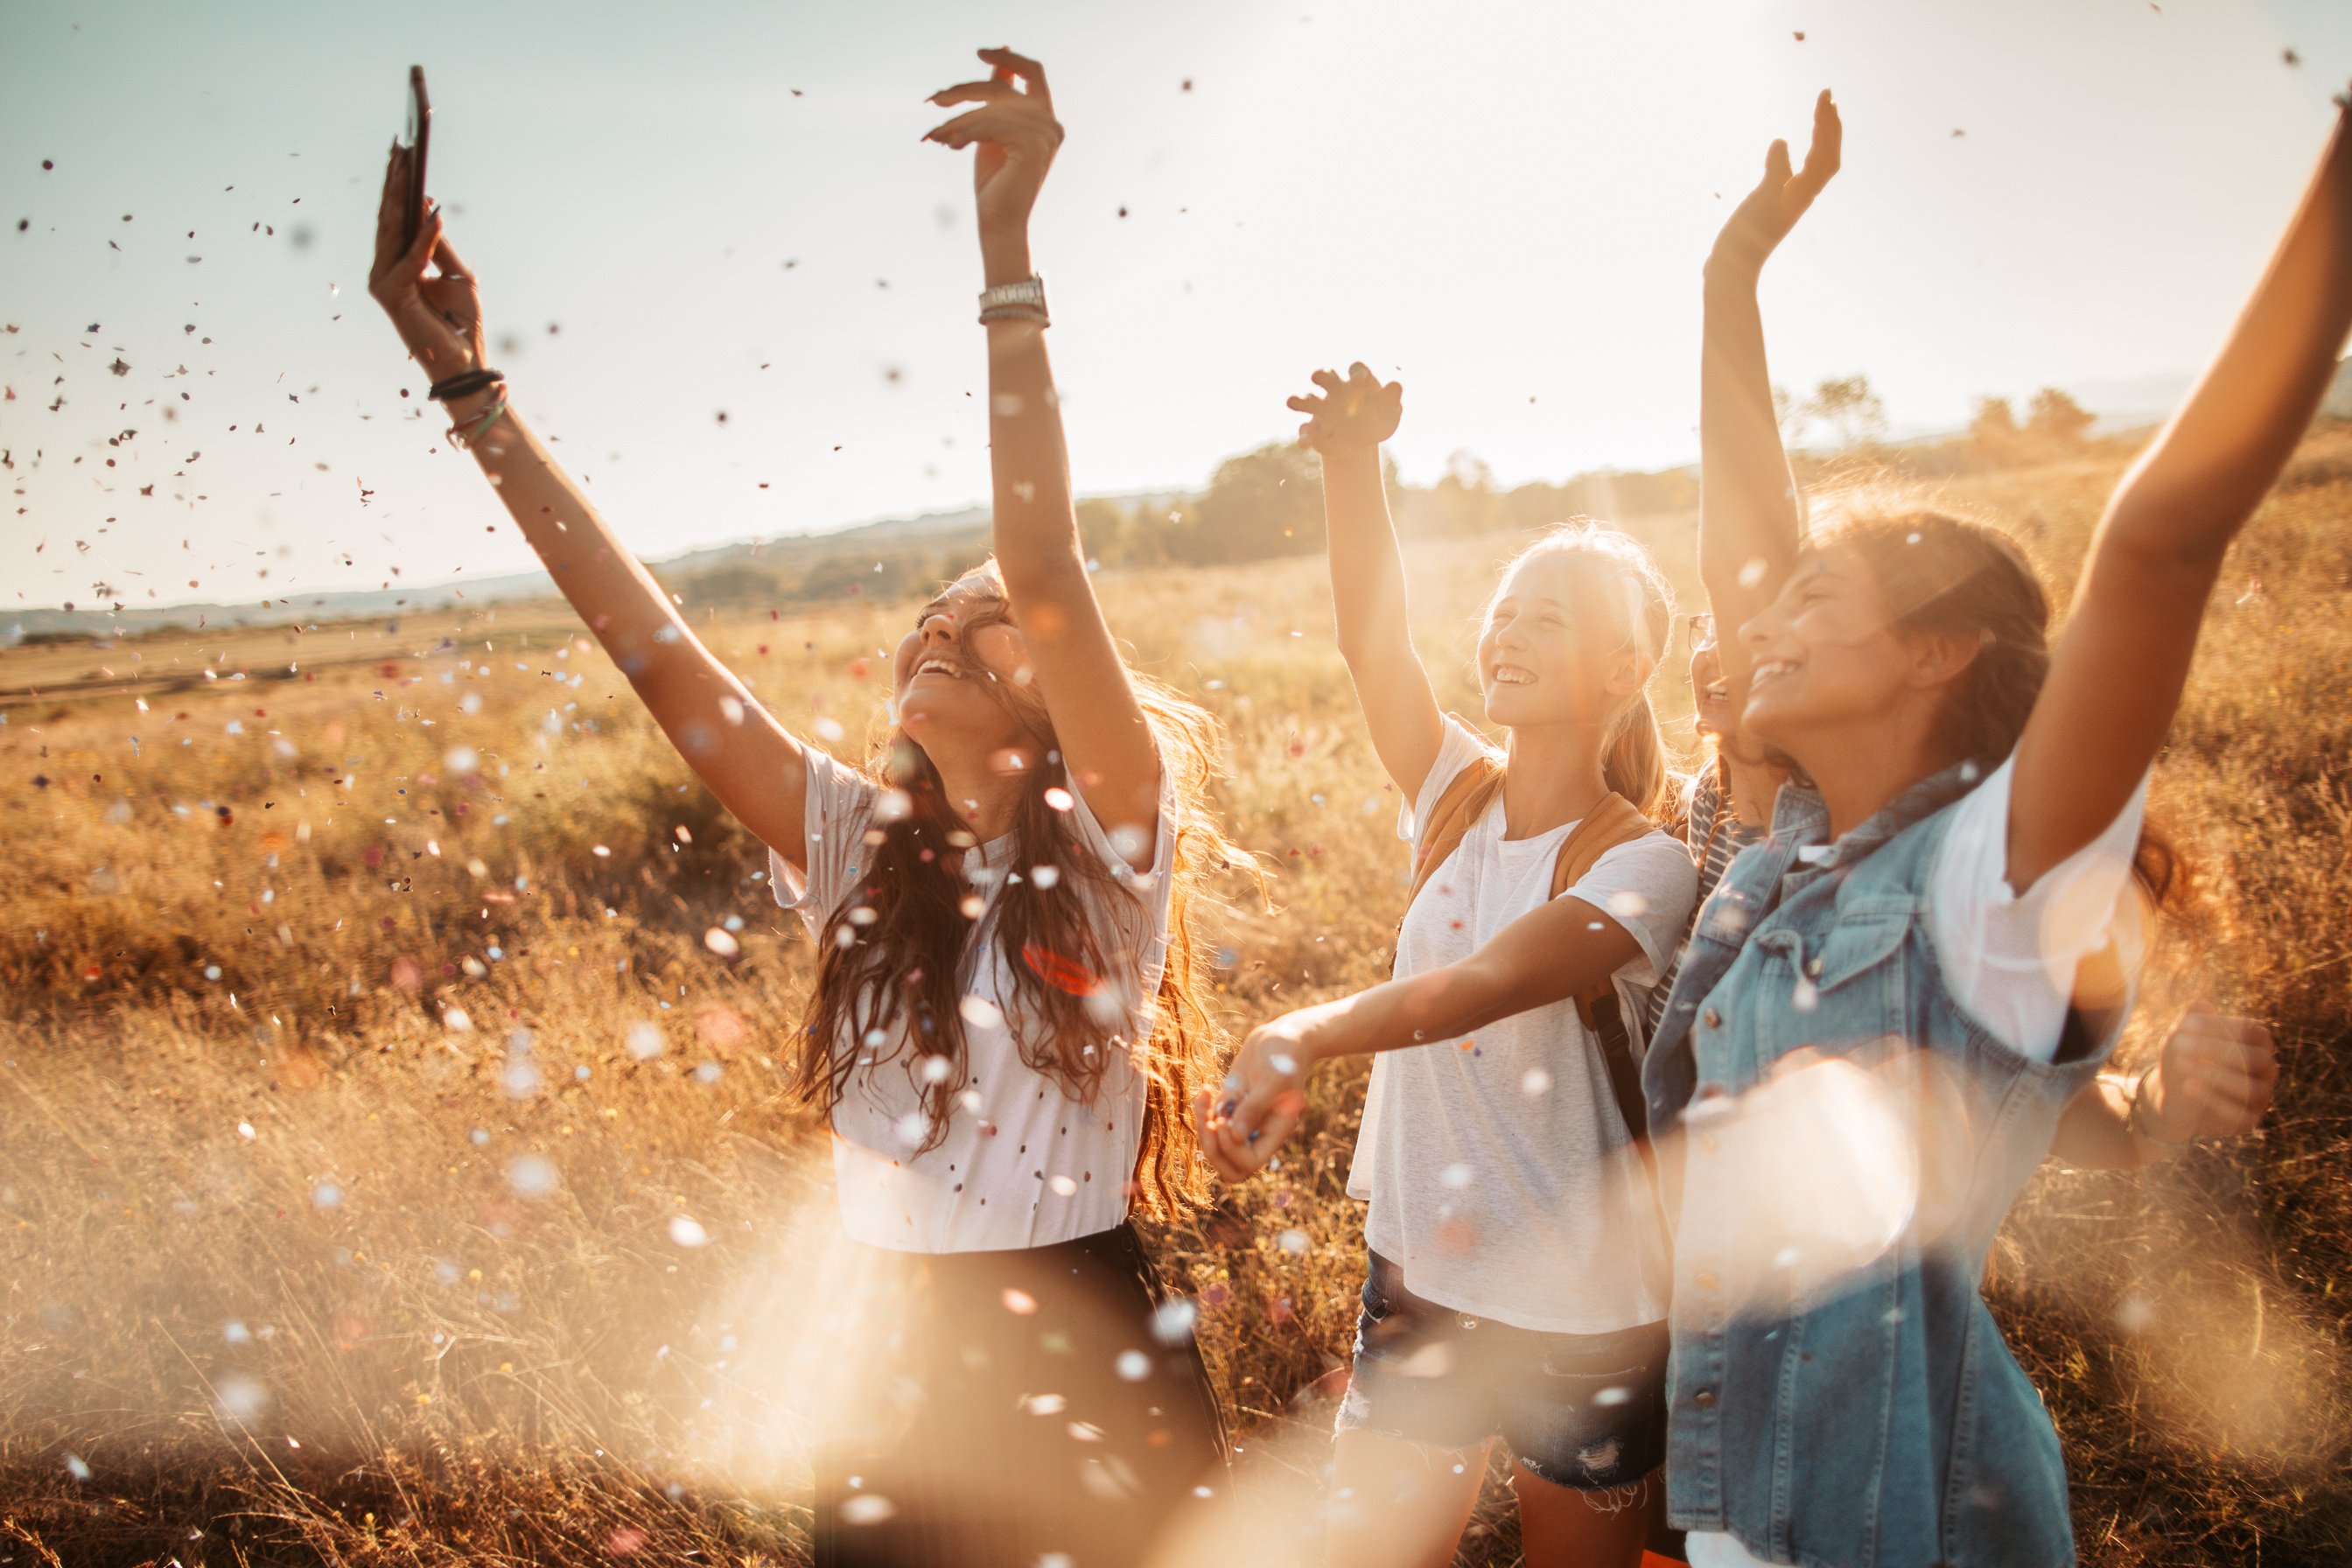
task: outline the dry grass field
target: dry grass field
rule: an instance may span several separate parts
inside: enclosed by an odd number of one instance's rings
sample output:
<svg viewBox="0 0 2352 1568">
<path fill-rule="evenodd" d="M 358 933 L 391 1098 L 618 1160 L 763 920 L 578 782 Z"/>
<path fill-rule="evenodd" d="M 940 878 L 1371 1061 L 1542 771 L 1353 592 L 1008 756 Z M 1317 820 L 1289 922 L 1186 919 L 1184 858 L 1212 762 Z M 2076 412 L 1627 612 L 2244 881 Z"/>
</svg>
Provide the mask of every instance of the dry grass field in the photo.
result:
<svg viewBox="0 0 2352 1568">
<path fill-rule="evenodd" d="M 769 899 L 761 855 L 698 788 L 560 604 L 407 623 L 183 636 L 0 653 L 0 1564 L 788 1563 L 805 1559 L 804 1445 L 824 1429 L 827 1377 L 868 1310 L 831 1233 L 820 1137 L 785 1094 L 784 1050 L 811 968 L 808 939 Z M 2233 558 L 2159 785 L 2160 811 L 2200 863 L 2206 912 L 2168 938 L 2132 1048 L 2198 994 L 2276 1023 L 2285 1079 L 2266 1131 L 2141 1176 L 2045 1171 L 2003 1236 L 1990 1291 L 2065 1436 L 2084 1556 L 2096 1565 L 2352 1561 L 2352 432 L 2316 434 Z M 1393 813 L 1333 647 L 1318 558 L 1104 578 L 1103 597 L 1143 663 L 1209 701 L 1228 725 L 1230 820 L 1274 870 L 1272 914 L 1233 886 L 1219 974 L 1235 1022 L 1381 977 L 1403 888 Z M 1160 1236 L 1243 1436 L 1242 1485 L 1268 1506 L 1250 1561 L 1300 1562 L 1361 1265 L 1359 1212 L 1341 1194 L 1361 1078 L 1333 1074 L 1292 1157 L 1200 1221 Z M 910 606 L 848 599 L 824 614 L 718 617 L 702 629 L 790 722 L 853 754 L 877 724 L 884 659 Z M 2120 457 L 1949 480 L 1951 496 L 2012 526 L 2065 584 Z M 1472 710 L 1469 621 L 1509 538 L 1413 548 L 1420 632 L 1452 706 Z M 1491 1486 L 1463 1561 L 1517 1562 L 1505 1493 Z M 1636 521 L 1679 583 L 1693 580 L 1688 516 Z M 1659 701 L 1685 739 L 1687 698 L 1670 668 Z"/>
</svg>

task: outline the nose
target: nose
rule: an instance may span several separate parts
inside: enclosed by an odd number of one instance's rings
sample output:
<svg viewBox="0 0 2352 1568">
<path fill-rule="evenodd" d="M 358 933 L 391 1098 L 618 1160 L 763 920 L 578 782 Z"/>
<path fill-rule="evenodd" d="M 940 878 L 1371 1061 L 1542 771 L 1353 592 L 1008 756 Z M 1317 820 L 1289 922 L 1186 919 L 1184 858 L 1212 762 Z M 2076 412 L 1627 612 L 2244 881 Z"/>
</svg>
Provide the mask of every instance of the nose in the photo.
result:
<svg viewBox="0 0 2352 1568">
<path fill-rule="evenodd" d="M 923 646 L 927 647 L 955 642 L 956 628 L 953 617 L 944 611 L 936 611 L 923 618 L 918 628 L 918 635 Z"/>
<path fill-rule="evenodd" d="M 1753 654 L 1761 650 L 1777 630 L 1777 623 L 1771 610 L 1768 608 L 1760 611 L 1738 628 L 1737 634 L 1742 645 Z"/>
</svg>

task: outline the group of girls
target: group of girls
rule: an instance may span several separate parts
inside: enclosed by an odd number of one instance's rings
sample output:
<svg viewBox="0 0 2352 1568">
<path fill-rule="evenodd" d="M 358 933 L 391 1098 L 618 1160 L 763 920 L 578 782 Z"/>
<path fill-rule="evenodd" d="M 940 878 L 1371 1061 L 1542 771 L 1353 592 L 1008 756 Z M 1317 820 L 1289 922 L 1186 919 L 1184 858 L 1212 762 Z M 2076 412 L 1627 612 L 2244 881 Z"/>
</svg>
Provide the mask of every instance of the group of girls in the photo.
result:
<svg viewBox="0 0 2352 1568">
<path fill-rule="evenodd" d="M 694 771 L 770 850 L 777 894 L 817 939 L 801 1076 L 831 1121 L 842 1229 L 890 1279 L 889 1357 L 856 1402 L 859 1430 L 817 1457 L 816 1552 L 824 1563 L 1132 1563 L 1224 1506 L 1226 1430 L 1181 1300 L 1165 1292 L 1132 1221 L 1174 1217 L 1265 1164 L 1303 1114 L 1307 1078 L 1333 1056 L 1376 1055 L 1349 1189 L 1367 1203 L 1368 1279 L 1330 1479 L 1330 1563 L 1441 1563 L 1451 1556 L 1497 1436 L 1507 1445 L 1528 1562 L 1633 1564 L 1650 1544 L 1702 1565 L 2071 1563 L 2064 1471 L 2052 1427 L 1978 1291 L 1992 1233 L 2044 1154 L 2111 1166 L 2255 1123 L 2276 1074 L 2260 1026 L 2193 1014 L 2138 1078 L 2106 1076 L 2141 939 L 2132 913 L 2170 880 L 2142 805 L 2224 553 L 2309 421 L 2352 321 L 2352 137 L 2342 123 L 2223 352 L 2109 501 L 2059 640 L 2034 570 L 1998 530 L 1918 507 L 1864 509 L 1809 534 L 1775 419 L 1755 290 L 1762 266 L 1837 170 L 1842 127 L 1824 93 L 1801 170 L 1777 142 L 1705 267 L 1700 558 L 1711 611 L 1685 622 L 1697 722 L 1713 753 L 1694 781 L 1675 777 L 1646 693 L 1678 637 L 1668 587 L 1635 542 L 1599 523 L 1563 526 L 1506 566 L 1476 647 L 1487 734 L 1442 710 L 1407 632 L 1405 577 L 1381 475 L 1402 395 L 1360 365 L 1291 402 L 1323 467 L 1339 639 L 1415 858 L 1392 982 L 1259 1026 L 1221 1067 L 1195 912 L 1204 880 L 1240 858 L 1206 805 L 1217 733 L 1202 708 L 1126 664 L 1094 595 L 1075 518 L 1027 220 L 1063 136 L 1037 63 L 989 48 L 987 78 L 943 89 L 932 142 L 973 152 L 989 370 L 994 554 L 924 604 L 896 650 L 887 740 L 857 769 L 800 740 L 721 665 L 533 434 L 486 360 L 478 289 L 433 211 L 413 245 L 401 241 L 402 153 L 388 167 L 372 286 L 513 520 Z M 1852 1181 L 1809 1190 L 1758 1168 L 1823 1151 Z"/>
</svg>

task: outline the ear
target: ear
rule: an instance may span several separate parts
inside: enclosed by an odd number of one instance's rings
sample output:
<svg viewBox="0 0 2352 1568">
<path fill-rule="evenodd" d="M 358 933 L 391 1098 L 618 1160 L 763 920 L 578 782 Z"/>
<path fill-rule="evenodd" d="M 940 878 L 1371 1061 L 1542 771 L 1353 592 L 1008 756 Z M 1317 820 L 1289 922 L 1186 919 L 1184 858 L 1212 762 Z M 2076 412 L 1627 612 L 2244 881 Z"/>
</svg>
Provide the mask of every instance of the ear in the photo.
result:
<svg viewBox="0 0 2352 1568">
<path fill-rule="evenodd" d="M 1943 687 L 1964 677 L 1982 649 L 1981 637 L 1959 631 L 1936 630 L 1910 635 L 1901 639 L 1905 650 L 1906 684 L 1918 690 Z"/>
<path fill-rule="evenodd" d="M 1612 698 L 1622 700 L 1638 695 L 1644 689 L 1654 668 L 1654 663 L 1634 648 L 1621 648 L 1611 657 L 1606 680 L 1606 691 Z"/>
</svg>

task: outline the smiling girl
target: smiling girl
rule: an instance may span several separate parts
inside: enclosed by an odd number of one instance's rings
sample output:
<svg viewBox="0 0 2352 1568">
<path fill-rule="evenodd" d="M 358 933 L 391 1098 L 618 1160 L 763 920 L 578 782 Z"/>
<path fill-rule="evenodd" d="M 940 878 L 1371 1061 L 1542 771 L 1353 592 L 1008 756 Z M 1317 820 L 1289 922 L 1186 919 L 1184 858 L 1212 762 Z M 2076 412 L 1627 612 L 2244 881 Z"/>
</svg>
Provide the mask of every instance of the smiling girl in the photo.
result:
<svg viewBox="0 0 2352 1568">
<path fill-rule="evenodd" d="M 1676 1217 L 1669 1510 L 1699 1568 L 1780 1564 L 2061 1564 L 2074 1561 L 2064 1466 L 2050 1420 L 1979 1294 L 1987 1252 L 2011 1205 L 2112 1050 L 2140 939 L 2135 889 L 2161 900 L 2168 862 L 2142 836 L 2147 777 L 2172 721 L 2222 558 L 2307 426 L 2352 324 L 2352 134 L 2349 102 L 2298 210 L 2220 357 L 2111 498 L 2055 646 L 2046 591 L 2018 547 L 1996 529 L 1923 508 L 1860 511 L 1805 541 L 1765 528 L 1717 557 L 1709 583 L 1718 614 L 1739 610 L 1738 660 L 1750 671 L 1739 721 L 1804 784 L 1780 791 L 1769 837 L 1734 862 L 1700 913 L 1644 1068 L 1651 1125 L 1671 1137 L 1669 1205 Z M 1769 407 L 1748 259 L 1719 250 L 1707 273 L 1710 388 Z M 1856 1190 L 1890 1225 L 1842 1257 L 1824 1213 L 1850 1205 Z M 1790 1179 L 1790 1169 L 1867 1173 L 1868 1184 Z"/>
<path fill-rule="evenodd" d="M 793 735 L 719 661 L 529 428 L 485 358 L 477 284 L 449 247 L 436 209 L 412 247 L 401 247 L 402 154 L 388 168 L 372 286 L 509 512 L 684 758 L 724 805 L 770 847 L 779 902 L 799 910 L 818 940 L 818 971 L 801 1052 L 805 1085 L 832 1124 L 842 1226 L 902 1318 L 850 1412 L 860 1438 L 818 1458 L 816 1555 L 821 1563 L 1027 1564 L 1058 1552 L 1086 1563 L 1132 1563 L 1178 1509 L 1221 1491 L 1222 1426 L 1198 1352 L 1181 1333 L 1152 1331 L 1160 1289 L 1128 1215 L 1180 1213 L 1201 1197 L 1189 1109 L 1216 1046 L 1202 1001 L 1189 907 L 1203 879 L 1235 857 L 1204 804 L 1217 735 L 1209 715 L 1124 665 L 1093 595 L 1073 516 L 1058 405 L 1043 338 L 1048 313 L 1028 255 L 1027 218 L 1062 137 L 1040 66 L 1008 50 L 985 49 L 990 76 L 936 94 L 938 106 L 975 105 L 929 133 L 950 148 L 972 147 L 985 283 L 996 555 L 927 604 L 900 641 L 892 670 L 896 729 L 867 767 L 849 768 Z"/>
<path fill-rule="evenodd" d="M 1295 1122 L 1307 1075 L 1336 1056 L 1376 1054 L 1349 1192 L 1367 1203 L 1368 1282 L 1335 1453 L 1328 1554 L 1333 1563 L 1402 1566 L 1450 1561 L 1497 1435 L 1508 1445 L 1528 1561 L 1607 1564 L 1638 1561 L 1662 1448 L 1667 1265 L 1663 1218 L 1625 1112 L 1645 1002 L 1693 905 L 1695 875 L 1684 847 L 1642 816 L 1664 808 L 1671 784 L 1646 689 L 1668 638 L 1672 605 L 1662 577 L 1634 541 L 1598 524 L 1564 527 L 1510 562 L 1483 617 L 1476 664 L 1487 720 L 1509 736 L 1503 752 L 1440 708 L 1407 630 L 1404 573 L 1381 479 L 1379 448 L 1398 426 L 1402 392 L 1359 364 L 1290 405 L 1310 416 L 1301 439 L 1322 457 L 1339 638 L 1381 763 L 1407 803 L 1400 831 L 1413 846 L 1417 881 L 1399 933 L 1395 981 L 1341 1001 L 1296 1012 L 1253 1031 L 1234 1061 L 1234 1088 L 1202 1146 L 1230 1180 L 1255 1167 Z"/>
</svg>

